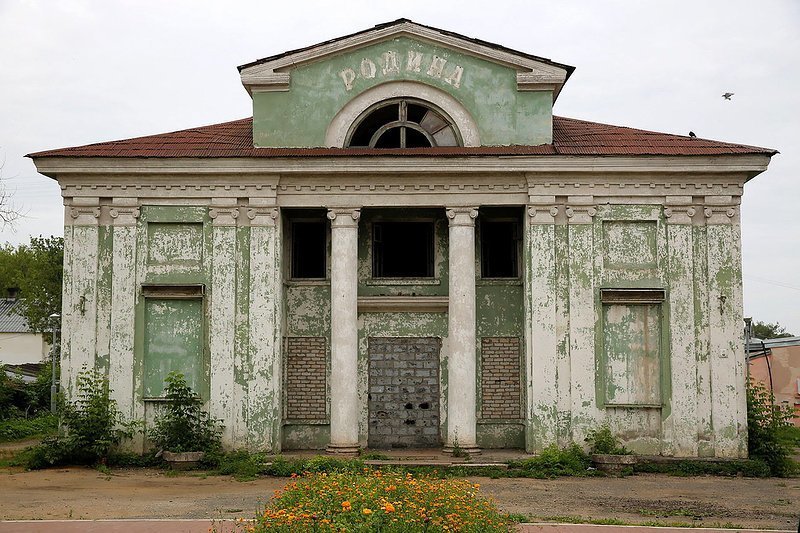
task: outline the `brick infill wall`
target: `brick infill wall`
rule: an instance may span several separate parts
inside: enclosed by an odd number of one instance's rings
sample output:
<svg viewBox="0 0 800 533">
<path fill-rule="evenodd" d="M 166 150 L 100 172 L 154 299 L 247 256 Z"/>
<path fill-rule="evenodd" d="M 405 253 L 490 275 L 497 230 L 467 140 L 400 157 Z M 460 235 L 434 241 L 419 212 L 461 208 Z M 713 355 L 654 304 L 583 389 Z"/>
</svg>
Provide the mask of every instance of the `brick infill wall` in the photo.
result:
<svg viewBox="0 0 800 533">
<path fill-rule="evenodd" d="M 481 385 L 482 389 L 481 418 L 486 419 L 521 419 L 520 368 L 520 340 L 516 337 L 482 337 L 481 342 Z"/>
<path fill-rule="evenodd" d="M 326 378 L 327 374 L 326 355 L 326 339 L 322 337 L 287 337 L 286 379 L 286 418 L 293 419 L 326 420 Z"/>
</svg>

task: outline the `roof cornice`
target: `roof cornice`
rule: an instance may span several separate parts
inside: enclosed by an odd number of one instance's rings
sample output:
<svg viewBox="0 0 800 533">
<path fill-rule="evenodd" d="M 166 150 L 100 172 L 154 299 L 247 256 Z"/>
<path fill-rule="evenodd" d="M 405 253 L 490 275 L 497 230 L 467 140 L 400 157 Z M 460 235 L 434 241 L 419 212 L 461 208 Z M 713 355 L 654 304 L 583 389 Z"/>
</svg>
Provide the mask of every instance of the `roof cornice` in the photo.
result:
<svg viewBox="0 0 800 533">
<path fill-rule="evenodd" d="M 116 158 L 94 157 L 36 157 L 34 161 L 39 172 L 52 178 L 71 175 L 214 175 L 313 174 L 318 176 L 350 174 L 393 175 L 501 174 L 514 172 L 552 174 L 576 173 L 580 174 L 619 173 L 680 174 L 745 174 L 748 179 L 766 170 L 771 154 L 738 154 L 733 155 L 675 156 L 482 156 L 460 157 L 415 157 L 381 156 L 370 157 L 260 158 Z"/>
</svg>

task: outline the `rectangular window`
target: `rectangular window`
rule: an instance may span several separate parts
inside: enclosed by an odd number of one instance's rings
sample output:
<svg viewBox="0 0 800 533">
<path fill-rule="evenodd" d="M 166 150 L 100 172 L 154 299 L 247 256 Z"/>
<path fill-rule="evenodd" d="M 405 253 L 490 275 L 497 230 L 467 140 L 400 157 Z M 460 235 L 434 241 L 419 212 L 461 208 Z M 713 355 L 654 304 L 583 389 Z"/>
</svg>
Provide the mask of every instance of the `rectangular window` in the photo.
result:
<svg viewBox="0 0 800 533">
<path fill-rule="evenodd" d="M 603 353 L 605 377 L 605 405 L 661 407 L 662 333 L 662 303 L 665 291 L 659 289 L 649 290 L 617 290 L 602 290 L 601 295 L 602 303 Z"/>
<path fill-rule="evenodd" d="M 144 398 L 159 398 L 164 396 L 164 379 L 173 371 L 182 373 L 193 390 L 202 396 L 206 392 L 206 377 L 204 351 L 204 309 L 202 295 L 202 286 L 147 286 L 143 288 L 144 302 Z"/>
<path fill-rule="evenodd" d="M 481 278 L 519 278 L 520 227 L 518 221 L 498 221 L 482 219 L 480 223 L 481 263 Z"/>
<path fill-rule="evenodd" d="M 326 243 L 327 225 L 325 221 L 292 221 L 291 226 L 291 279 L 326 279 L 327 260 L 327 248 Z"/>
<path fill-rule="evenodd" d="M 373 224 L 372 242 L 373 246 L 373 278 L 432 278 L 434 274 L 434 226 L 432 222 L 381 222 Z"/>
</svg>

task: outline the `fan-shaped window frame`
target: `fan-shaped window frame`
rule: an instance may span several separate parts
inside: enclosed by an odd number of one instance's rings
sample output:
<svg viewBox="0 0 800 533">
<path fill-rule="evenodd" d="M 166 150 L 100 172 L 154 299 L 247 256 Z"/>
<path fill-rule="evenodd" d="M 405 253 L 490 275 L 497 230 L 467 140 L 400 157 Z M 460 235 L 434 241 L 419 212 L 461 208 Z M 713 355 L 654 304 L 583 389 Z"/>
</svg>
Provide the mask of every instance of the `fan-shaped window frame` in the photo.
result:
<svg viewBox="0 0 800 533">
<path fill-rule="evenodd" d="M 456 122 L 440 107 L 424 99 L 403 96 L 386 99 L 373 104 L 361 113 L 351 125 L 345 138 L 344 146 L 350 148 L 374 148 L 383 135 L 393 129 L 400 129 L 400 145 L 386 148 L 406 148 L 406 128 L 416 131 L 425 137 L 431 147 L 442 146 L 464 146 L 464 141 Z M 386 123 L 380 126 L 371 137 L 368 145 L 352 145 L 353 136 L 361 125 L 374 113 L 392 105 L 399 105 L 398 119 Z M 422 119 L 418 122 L 409 119 L 407 114 L 408 104 L 426 108 L 439 116 L 446 126 L 431 133 L 421 125 Z M 433 135 L 445 128 L 452 129 L 456 144 L 439 145 Z"/>
</svg>

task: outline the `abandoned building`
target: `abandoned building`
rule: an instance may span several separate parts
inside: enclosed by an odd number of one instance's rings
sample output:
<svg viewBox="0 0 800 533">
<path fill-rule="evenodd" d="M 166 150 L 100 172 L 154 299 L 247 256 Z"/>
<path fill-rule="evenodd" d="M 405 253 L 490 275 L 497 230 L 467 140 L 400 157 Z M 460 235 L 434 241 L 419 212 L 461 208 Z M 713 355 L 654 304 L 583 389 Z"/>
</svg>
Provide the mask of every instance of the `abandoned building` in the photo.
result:
<svg viewBox="0 0 800 533">
<path fill-rule="evenodd" d="M 83 364 L 107 371 L 118 404 L 127 417 L 150 420 L 163 397 L 163 380 L 169 371 L 182 371 L 215 417 L 223 420 L 225 446 L 265 450 L 318 449 L 350 454 L 363 447 L 519 448 L 534 452 L 550 444 L 582 443 L 586 433 L 606 422 L 636 452 L 677 456 L 743 457 L 747 455 L 739 210 L 744 183 L 766 169 L 774 150 L 555 117 L 552 107 L 573 70 L 571 66 L 402 19 L 347 36 L 239 66 L 242 84 L 252 99 L 253 118 L 156 135 L 30 154 L 39 172 L 59 181 L 65 205 L 65 255 L 62 362 L 63 386 L 70 392 Z"/>
</svg>

